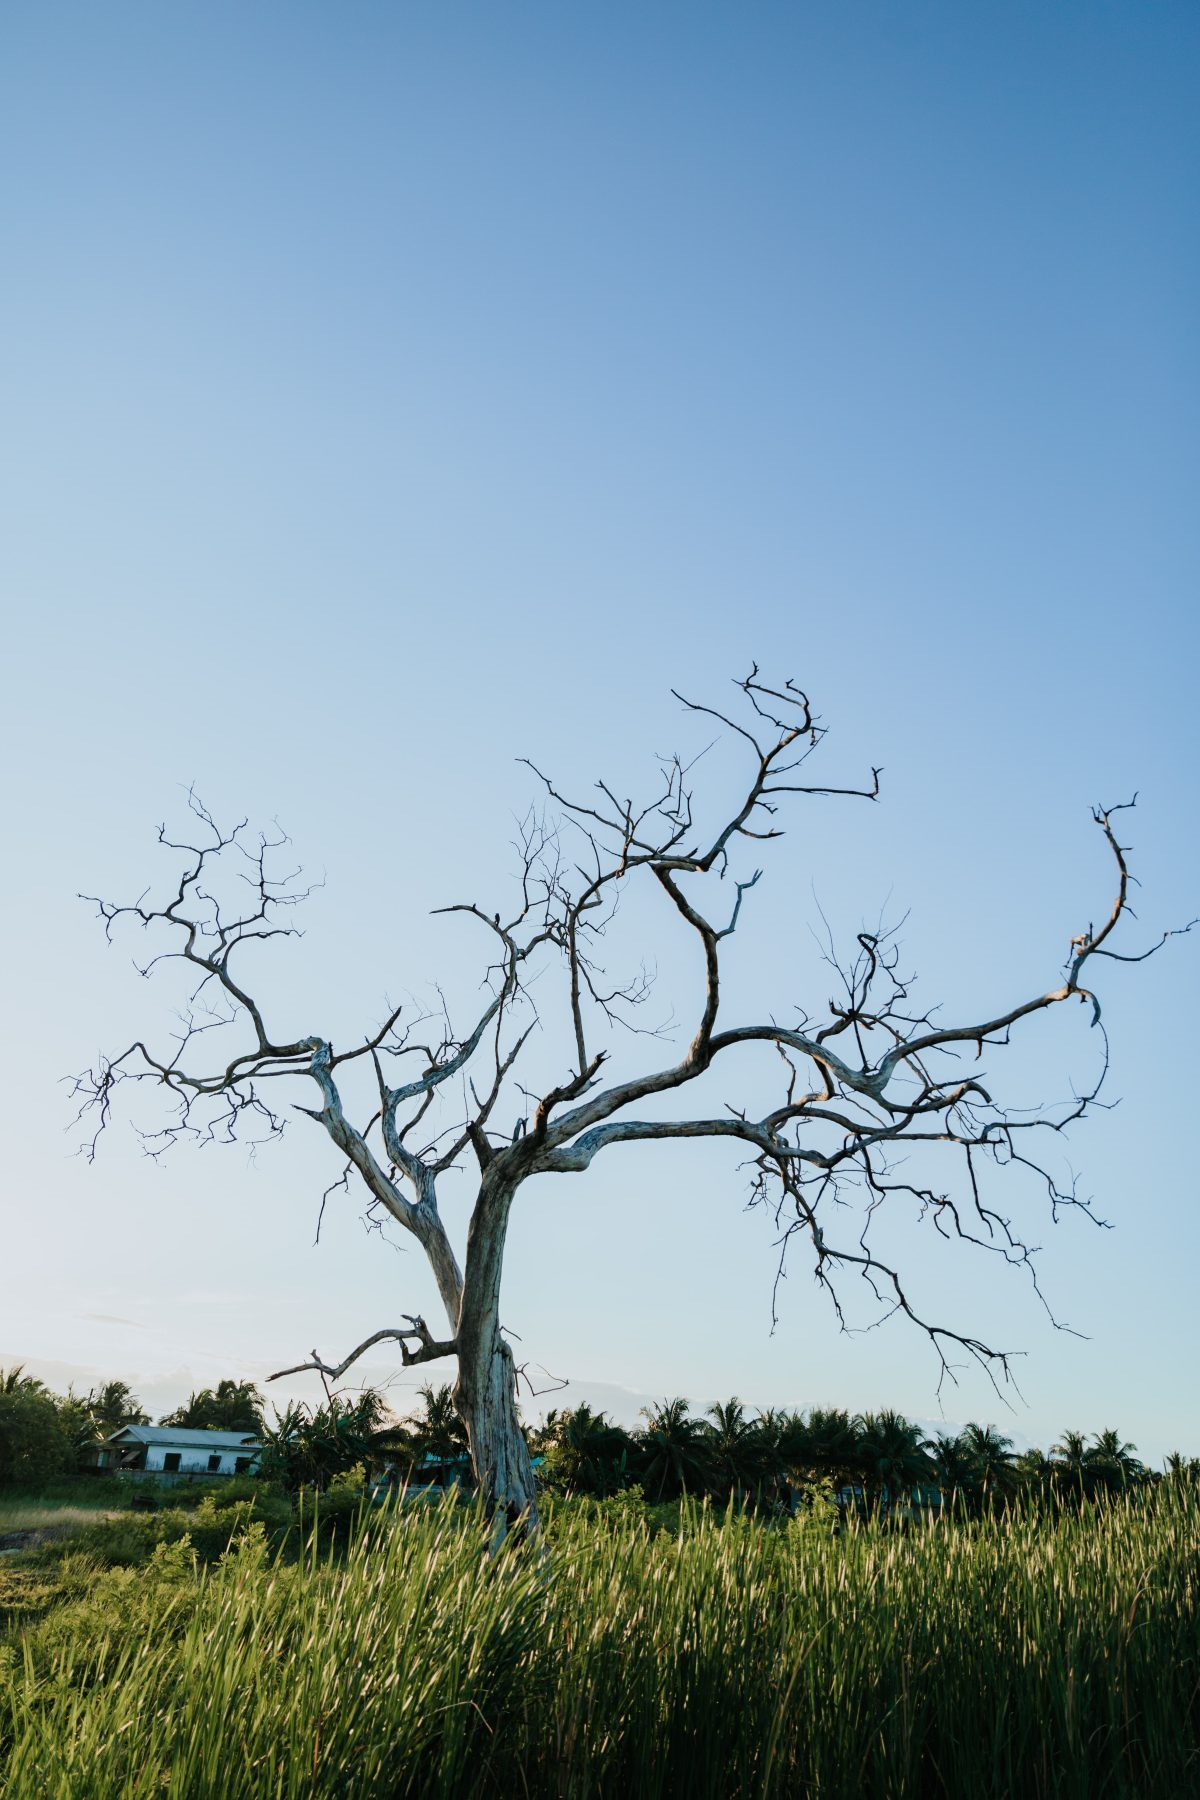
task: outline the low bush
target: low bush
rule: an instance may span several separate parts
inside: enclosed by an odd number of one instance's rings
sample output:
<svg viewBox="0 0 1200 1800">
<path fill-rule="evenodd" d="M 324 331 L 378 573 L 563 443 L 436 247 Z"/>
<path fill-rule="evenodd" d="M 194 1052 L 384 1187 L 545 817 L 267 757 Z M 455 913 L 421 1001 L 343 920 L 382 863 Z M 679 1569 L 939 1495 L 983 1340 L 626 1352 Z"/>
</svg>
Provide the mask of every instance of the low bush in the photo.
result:
<svg viewBox="0 0 1200 1800">
<path fill-rule="evenodd" d="M 47 1568 L 77 1554 L 90 1558 L 98 1568 L 140 1568 L 146 1566 L 161 1547 L 173 1545 L 186 1538 L 196 1558 L 203 1563 L 215 1561 L 250 1524 L 261 1524 L 273 1543 L 280 1546 L 296 1523 L 291 1502 L 284 1496 L 268 1488 L 249 1492 L 207 1491 L 190 1510 L 174 1506 L 153 1512 L 124 1512 L 84 1524 L 67 1538 L 44 1543 L 27 1553 L 28 1561 Z"/>
<path fill-rule="evenodd" d="M 250 1500 L 271 1486 L 250 1475 L 174 1482 L 157 1480 L 152 1477 L 124 1477 L 117 1475 L 115 1489 L 105 1480 L 111 1506 L 114 1491 L 119 1496 L 118 1503 L 130 1507 L 152 1500 L 156 1508 L 176 1510 L 195 1510 L 211 1497 L 222 1503 Z"/>
</svg>

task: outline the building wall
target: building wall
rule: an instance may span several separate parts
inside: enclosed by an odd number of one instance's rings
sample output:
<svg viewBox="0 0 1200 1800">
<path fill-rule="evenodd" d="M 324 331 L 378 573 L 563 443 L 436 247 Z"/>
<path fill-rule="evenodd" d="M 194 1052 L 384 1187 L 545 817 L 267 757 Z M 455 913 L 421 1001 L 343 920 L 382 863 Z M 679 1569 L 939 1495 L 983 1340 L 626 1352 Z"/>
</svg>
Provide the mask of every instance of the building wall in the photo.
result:
<svg viewBox="0 0 1200 1800">
<path fill-rule="evenodd" d="M 210 1451 L 202 1446 L 180 1446 L 173 1447 L 180 1458 L 177 1472 L 196 1474 L 234 1474 L 238 1460 L 246 1455 L 256 1459 L 256 1453 L 250 1450 L 235 1450 L 225 1449 Z M 145 1466 L 146 1472 L 160 1472 L 164 1470 L 167 1455 L 173 1452 L 170 1444 L 154 1444 L 147 1447 Z M 220 1456 L 219 1467 L 210 1471 L 209 1462 L 211 1456 Z"/>
</svg>

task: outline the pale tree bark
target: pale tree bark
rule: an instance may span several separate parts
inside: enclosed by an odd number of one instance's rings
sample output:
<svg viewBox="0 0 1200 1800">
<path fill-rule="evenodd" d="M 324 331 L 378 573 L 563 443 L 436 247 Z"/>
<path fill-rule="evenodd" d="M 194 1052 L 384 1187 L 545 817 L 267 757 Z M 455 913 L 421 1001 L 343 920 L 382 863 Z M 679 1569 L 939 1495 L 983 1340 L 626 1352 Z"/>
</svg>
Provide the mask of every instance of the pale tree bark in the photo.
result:
<svg viewBox="0 0 1200 1800">
<path fill-rule="evenodd" d="M 154 1156 L 182 1141 L 279 1136 L 286 1122 L 272 1083 L 307 1084 L 317 1103 L 289 1105 L 319 1126 L 346 1162 L 341 1183 L 361 1182 L 370 1220 L 394 1223 L 425 1251 L 446 1318 L 444 1336 L 415 1314 L 373 1332 L 337 1363 L 313 1354 L 281 1375 L 309 1369 L 335 1381 L 377 1344 L 395 1345 L 406 1367 L 451 1358 L 476 1477 L 501 1531 L 518 1518 L 536 1524 L 536 1485 L 517 1410 L 515 1359 L 500 1322 L 503 1264 L 511 1209 L 530 1177 L 578 1174 L 613 1146 L 677 1139 L 729 1140 L 752 1156 L 754 1198 L 775 1208 L 784 1247 L 806 1240 L 814 1272 L 845 1325 L 838 1275 L 859 1276 L 885 1316 L 899 1312 L 927 1335 L 945 1377 L 958 1351 L 1007 1378 L 1009 1353 L 929 1317 L 911 1301 L 899 1269 L 871 1245 L 878 1210 L 913 1203 L 938 1232 L 997 1255 L 1038 1283 L 1031 1247 L 990 1197 L 993 1179 L 1017 1172 L 1040 1182 L 1052 1212 L 1089 1209 L 1073 1187 L 1064 1187 L 1031 1146 L 1081 1120 L 1096 1102 L 1108 1057 L 1091 970 L 1101 959 L 1140 962 L 1175 933 L 1132 953 L 1111 946 L 1128 908 L 1128 855 L 1116 836 L 1117 806 L 1093 813 L 1115 865 L 1115 892 L 1104 921 L 1073 936 L 1065 966 L 1052 983 L 974 1020 L 946 1025 L 913 1010 L 892 937 L 860 930 L 852 957 L 836 965 L 842 992 L 820 1015 L 780 1024 L 786 989 L 768 1017 L 719 1026 L 723 954 L 762 871 L 738 874 L 733 861 L 745 844 L 780 838 L 779 809 L 799 797 L 878 798 L 878 769 L 863 786 L 812 784 L 797 775 L 825 736 L 804 693 L 789 682 L 771 688 L 754 671 L 738 685 L 740 716 L 682 700 L 688 715 L 716 722 L 746 757 L 749 777 L 738 806 L 702 833 L 682 757 L 666 760 L 658 789 L 637 807 L 601 780 L 590 802 L 572 800 L 535 768 L 550 814 L 530 813 L 520 831 L 520 904 L 507 920 L 473 900 L 447 908 L 488 933 L 487 1000 L 464 1035 L 445 1020 L 433 1038 L 396 1008 L 357 1045 L 338 1052 L 325 1035 L 277 1039 L 243 977 L 242 962 L 261 941 L 290 934 L 289 910 L 305 897 L 296 877 L 273 874 L 284 839 L 221 829 L 193 794 L 189 838 L 159 841 L 183 860 L 175 885 L 161 902 L 96 903 L 110 940 L 118 927 L 140 927 L 154 943 L 142 973 L 180 961 L 195 977 L 183 1026 L 169 1050 L 153 1051 L 140 1039 L 75 1080 L 82 1112 L 96 1121 L 84 1149 L 92 1156 L 121 1090 L 147 1081 L 172 1110 L 142 1138 Z M 617 982 L 603 974 L 596 954 L 623 888 L 648 880 L 697 948 L 699 976 L 691 1036 L 682 1055 L 602 1081 L 624 1026 L 642 1061 L 637 1022 L 652 985 L 642 973 Z M 984 1058 L 1001 1062 L 1018 1026 L 1067 1001 L 1080 1001 L 1105 1046 L 1095 1080 L 1067 1106 L 1017 1112 L 998 1097 Z M 764 1046 L 777 1053 L 775 1091 L 755 1115 L 727 1108 L 710 1115 L 684 1106 L 686 1089 L 719 1065 Z M 531 981 L 556 965 L 571 1066 L 532 1094 L 514 1073 L 532 1032 Z M 441 1183 L 470 1155 L 478 1175 L 461 1267 L 438 1209 Z M 950 1156 L 957 1184 L 898 1175 L 898 1152 Z M 346 1098 L 367 1074 L 371 1100 Z M 494 1121 L 516 1110 L 517 1126 L 506 1134 Z M 206 1048 L 224 1040 L 230 1052 L 203 1060 Z M 846 1203 L 861 1200 L 852 1229 Z"/>
</svg>

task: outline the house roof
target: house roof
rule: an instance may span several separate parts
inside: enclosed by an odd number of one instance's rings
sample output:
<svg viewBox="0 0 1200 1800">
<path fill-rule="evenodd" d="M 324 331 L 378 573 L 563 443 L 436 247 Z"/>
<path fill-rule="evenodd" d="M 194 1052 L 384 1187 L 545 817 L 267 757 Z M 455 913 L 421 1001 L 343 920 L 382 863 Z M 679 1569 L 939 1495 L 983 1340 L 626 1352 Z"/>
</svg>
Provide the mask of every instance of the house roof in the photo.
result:
<svg viewBox="0 0 1200 1800">
<path fill-rule="evenodd" d="M 105 1439 L 104 1443 L 135 1442 L 150 1445 L 168 1444 L 185 1448 L 207 1448 L 211 1450 L 259 1448 L 256 1434 L 225 1431 L 182 1428 L 126 1425 Z"/>
</svg>

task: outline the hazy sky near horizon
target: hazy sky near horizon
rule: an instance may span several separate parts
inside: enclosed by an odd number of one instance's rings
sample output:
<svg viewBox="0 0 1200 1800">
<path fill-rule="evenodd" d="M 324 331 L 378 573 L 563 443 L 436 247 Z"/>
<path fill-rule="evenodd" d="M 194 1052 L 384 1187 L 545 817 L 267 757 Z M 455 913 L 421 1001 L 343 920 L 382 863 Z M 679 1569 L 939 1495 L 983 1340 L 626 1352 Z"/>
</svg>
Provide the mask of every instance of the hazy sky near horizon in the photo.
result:
<svg viewBox="0 0 1200 1800">
<path fill-rule="evenodd" d="M 307 906 L 303 942 L 272 949 L 263 979 L 294 1029 L 352 1036 L 376 1023 L 384 995 L 476 994 L 482 946 L 430 909 L 461 898 L 504 904 L 514 820 L 534 797 L 523 755 L 572 782 L 645 782 L 656 753 L 702 746 L 667 690 L 718 700 L 751 660 L 803 682 L 829 727 L 827 778 L 885 767 L 879 807 L 811 803 L 770 854 L 735 944 L 731 999 L 782 1011 L 829 988 L 809 927 L 898 918 L 923 1001 L 971 1016 L 1051 985 L 1074 935 L 1109 904 L 1110 874 L 1089 808 L 1141 793 L 1131 824 L 1143 942 L 1200 911 L 1195 796 L 1200 16 L 1188 5 L 486 6 L 214 4 L 11 5 L 0 27 L 1 574 L 6 605 L 5 1158 L 0 1273 L 0 1349 L 161 1383 L 263 1373 L 318 1346 L 329 1356 L 432 1298 L 417 1252 L 385 1246 L 336 1195 L 313 1247 L 319 1193 L 340 1165 L 302 1119 L 277 1149 L 182 1151 L 153 1164 L 121 1123 L 92 1167 L 74 1157 L 62 1077 L 134 1035 L 170 1029 L 164 995 L 132 973 L 128 941 L 109 951 L 78 891 L 133 897 L 170 867 L 153 838 L 192 782 L 216 813 L 280 821 L 323 886 Z M 512 1233 L 503 1310 L 532 1362 L 641 1391 L 935 1412 L 936 1363 L 903 1324 L 845 1339 L 798 1258 L 769 1331 L 775 1230 L 746 1200 L 736 1156 L 669 1145 L 522 1196 Z M 1068 1151 L 1109 1232 L 1014 1196 L 1055 1311 L 1087 1337 L 1055 1333 L 1017 1277 L 987 1259 L 944 1265 L 911 1219 L 896 1226 L 941 1316 L 1024 1352 L 1010 1425 L 1033 1440 L 1116 1424 L 1149 1454 L 1199 1446 L 1195 1104 L 1198 938 L 1139 968 L 1103 968 L 1117 1107 L 1076 1132 Z M 1063 1095 L 1095 1073 L 1096 1042 L 1081 1013 L 1030 1028 L 1021 1099 Z M 659 919 L 633 915 L 684 1033 L 695 970 Z M 978 1376 L 943 1398 L 950 1417 L 1005 1417 Z M 447 1206 L 461 1246 L 465 1199 Z"/>
</svg>

